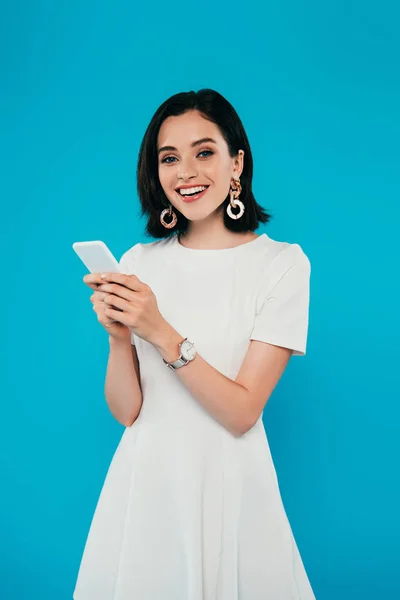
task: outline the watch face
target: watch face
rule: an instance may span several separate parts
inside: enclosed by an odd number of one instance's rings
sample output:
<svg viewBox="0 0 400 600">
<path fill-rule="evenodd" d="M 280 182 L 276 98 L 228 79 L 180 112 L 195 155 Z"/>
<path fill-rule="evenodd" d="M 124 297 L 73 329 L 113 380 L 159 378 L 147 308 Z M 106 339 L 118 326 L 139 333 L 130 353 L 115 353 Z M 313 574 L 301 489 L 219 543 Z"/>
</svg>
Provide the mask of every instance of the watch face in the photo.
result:
<svg viewBox="0 0 400 600">
<path fill-rule="evenodd" d="M 181 348 L 181 352 L 183 357 L 187 360 L 191 360 L 195 357 L 196 353 L 196 351 L 194 347 L 194 344 L 187 340 L 186 340 L 182 343 Z"/>
</svg>

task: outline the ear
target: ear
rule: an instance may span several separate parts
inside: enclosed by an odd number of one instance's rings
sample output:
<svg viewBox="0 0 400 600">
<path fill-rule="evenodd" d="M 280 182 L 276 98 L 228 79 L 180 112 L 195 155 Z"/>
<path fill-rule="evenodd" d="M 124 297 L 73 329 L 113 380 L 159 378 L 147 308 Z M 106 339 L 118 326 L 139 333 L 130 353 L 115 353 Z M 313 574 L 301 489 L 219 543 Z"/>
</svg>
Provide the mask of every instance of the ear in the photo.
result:
<svg viewBox="0 0 400 600">
<path fill-rule="evenodd" d="M 237 156 L 233 159 L 233 170 L 232 177 L 238 179 L 239 179 L 242 173 L 244 164 L 244 152 L 241 148 L 238 152 Z"/>
</svg>

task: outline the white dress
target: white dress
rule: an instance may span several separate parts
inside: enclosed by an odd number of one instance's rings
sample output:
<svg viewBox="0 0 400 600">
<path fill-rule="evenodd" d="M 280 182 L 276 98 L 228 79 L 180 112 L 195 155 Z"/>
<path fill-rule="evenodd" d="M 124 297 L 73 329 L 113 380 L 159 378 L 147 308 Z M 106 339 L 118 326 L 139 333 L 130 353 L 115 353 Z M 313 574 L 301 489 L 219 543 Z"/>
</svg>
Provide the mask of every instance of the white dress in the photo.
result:
<svg viewBox="0 0 400 600">
<path fill-rule="evenodd" d="M 284 508 L 262 418 L 243 436 L 234 436 L 213 418 L 189 392 L 175 372 L 165 365 L 159 353 L 151 344 L 132 334 L 139 359 L 143 404 L 136 422 L 125 430 L 111 462 L 90 527 L 73 596 L 74 600 L 311 600 L 315 599 Z M 255 239 L 234 248 L 214 250 L 185 249 L 175 237 L 132 246 L 122 257 L 120 263 L 125 273 L 135 274 L 153 289 L 162 315 L 181 335 L 193 342 L 199 355 L 228 378 L 235 380 L 252 339 L 293 349 L 294 355 L 305 355 L 308 324 L 310 261 L 299 245 L 275 241 L 264 233 Z"/>
</svg>

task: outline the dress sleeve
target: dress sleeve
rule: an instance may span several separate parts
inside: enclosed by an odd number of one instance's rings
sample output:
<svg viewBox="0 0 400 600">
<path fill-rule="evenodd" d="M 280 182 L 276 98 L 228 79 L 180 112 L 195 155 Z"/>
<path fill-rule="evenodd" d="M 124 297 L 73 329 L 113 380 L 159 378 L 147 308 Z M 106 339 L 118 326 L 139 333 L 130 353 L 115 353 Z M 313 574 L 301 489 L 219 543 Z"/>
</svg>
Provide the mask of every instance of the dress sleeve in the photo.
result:
<svg viewBox="0 0 400 600">
<path fill-rule="evenodd" d="M 137 243 L 123 254 L 119 262 L 120 269 L 123 274 L 135 274 L 138 260 L 138 256 L 141 250 L 142 245 L 141 243 Z M 133 332 L 131 332 L 131 344 L 135 345 Z"/>
<path fill-rule="evenodd" d="M 274 260 L 260 287 L 260 293 L 258 297 L 256 315 L 252 332 L 250 339 L 262 341 L 274 345 L 285 347 L 293 350 L 293 355 L 302 356 L 306 354 L 309 313 L 310 285 L 311 266 L 309 259 L 298 244 L 289 244 Z"/>
</svg>

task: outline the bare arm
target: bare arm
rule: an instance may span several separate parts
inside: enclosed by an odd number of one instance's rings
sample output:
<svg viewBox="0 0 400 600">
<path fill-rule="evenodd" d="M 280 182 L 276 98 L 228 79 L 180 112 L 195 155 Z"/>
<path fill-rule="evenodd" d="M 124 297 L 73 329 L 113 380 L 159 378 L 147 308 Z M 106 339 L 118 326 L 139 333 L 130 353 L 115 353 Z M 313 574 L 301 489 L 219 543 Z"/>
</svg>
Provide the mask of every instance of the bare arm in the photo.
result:
<svg viewBox="0 0 400 600">
<path fill-rule="evenodd" d="M 307 333 L 309 294 L 310 262 L 298 245 L 290 245 L 291 252 L 296 251 L 296 260 L 285 251 L 281 254 L 290 260 L 283 263 L 275 274 L 274 285 L 266 290 L 265 304 L 269 299 L 274 300 L 266 312 L 262 308 L 257 316 L 255 331 L 240 369 L 234 381 L 220 372 L 199 355 L 190 363 L 174 373 L 192 394 L 219 423 L 235 435 L 243 435 L 258 421 L 267 402 L 284 371 L 294 350 L 299 353 L 303 352 Z M 105 273 L 102 277 L 104 282 L 99 289 L 106 294 L 103 302 L 108 306 L 103 310 L 106 317 L 117 321 L 132 329 L 136 335 L 152 344 L 166 361 L 174 361 L 179 355 L 178 345 L 184 337 L 167 322 L 158 309 L 157 300 L 150 286 L 143 282 L 135 275 L 126 275 L 119 273 Z M 140 410 L 139 403 L 135 404 L 131 394 L 125 404 L 130 410 L 125 410 L 122 418 L 126 423 L 135 418 Z M 131 365 L 132 378 L 128 380 L 133 382 L 133 370 Z M 123 355 L 127 359 L 127 350 Z M 127 393 L 126 388 L 120 392 Z"/>
<path fill-rule="evenodd" d="M 260 416 L 268 400 L 284 371 L 292 354 L 290 349 L 252 340 L 240 370 L 235 381 L 225 376 L 209 364 L 198 354 L 192 362 L 174 372 L 192 394 L 216 420 L 235 436 L 243 435 L 253 426 Z M 159 333 L 156 341 L 152 342 L 163 358 L 169 362 L 176 360 L 179 354 L 178 345 L 184 338 L 166 321 L 165 326 Z"/>
<path fill-rule="evenodd" d="M 127 427 L 132 425 L 139 415 L 142 404 L 142 394 L 140 384 L 139 365 L 135 346 L 131 344 L 130 339 L 120 341 L 109 336 L 109 342 L 110 350 L 107 368 L 105 384 L 105 395 L 108 406 L 112 414 L 118 422 Z"/>
</svg>

